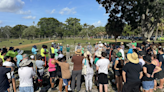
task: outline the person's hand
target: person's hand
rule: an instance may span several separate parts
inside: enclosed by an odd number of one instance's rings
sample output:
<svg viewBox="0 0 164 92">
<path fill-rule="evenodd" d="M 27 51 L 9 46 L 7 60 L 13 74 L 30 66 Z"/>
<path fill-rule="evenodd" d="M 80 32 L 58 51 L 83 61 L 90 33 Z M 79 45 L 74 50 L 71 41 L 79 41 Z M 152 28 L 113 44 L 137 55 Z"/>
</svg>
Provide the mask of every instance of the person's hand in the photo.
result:
<svg viewBox="0 0 164 92">
<path fill-rule="evenodd" d="M 149 79 L 151 76 L 151 75 L 147 73 L 146 75 Z"/>
<path fill-rule="evenodd" d="M 154 78 L 154 73 L 150 76 L 153 78 Z"/>
</svg>

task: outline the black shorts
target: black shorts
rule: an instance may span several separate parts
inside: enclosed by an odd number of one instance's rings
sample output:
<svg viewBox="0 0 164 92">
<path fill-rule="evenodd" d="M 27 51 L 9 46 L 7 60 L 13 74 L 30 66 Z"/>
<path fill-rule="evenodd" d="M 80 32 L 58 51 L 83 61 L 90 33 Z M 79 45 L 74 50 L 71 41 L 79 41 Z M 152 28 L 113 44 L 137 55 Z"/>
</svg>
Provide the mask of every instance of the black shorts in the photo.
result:
<svg viewBox="0 0 164 92">
<path fill-rule="evenodd" d="M 57 76 L 60 78 L 62 78 L 62 75 L 60 71 L 57 71 Z"/>
<path fill-rule="evenodd" d="M 56 77 L 57 76 L 56 71 L 51 71 L 53 72 L 49 72 L 51 78 L 52 77 Z"/>
<path fill-rule="evenodd" d="M 115 70 L 115 75 L 120 76 L 122 76 L 122 70 Z"/>
<path fill-rule="evenodd" d="M 163 79 L 164 77 L 164 70 L 163 70 L 158 73 L 154 75 L 156 79 Z"/>
<path fill-rule="evenodd" d="M 101 73 L 99 74 L 98 75 L 98 83 L 101 84 L 108 84 L 108 79 L 107 74 Z"/>
<path fill-rule="evenodd" d="M 137 82 L 132 82 L 126 83 L 124 84 L 122 92 L 139 92 L 140 90 L 139 91 L 140 85 L 141 82 L 139 81 Z"/>
</svg>

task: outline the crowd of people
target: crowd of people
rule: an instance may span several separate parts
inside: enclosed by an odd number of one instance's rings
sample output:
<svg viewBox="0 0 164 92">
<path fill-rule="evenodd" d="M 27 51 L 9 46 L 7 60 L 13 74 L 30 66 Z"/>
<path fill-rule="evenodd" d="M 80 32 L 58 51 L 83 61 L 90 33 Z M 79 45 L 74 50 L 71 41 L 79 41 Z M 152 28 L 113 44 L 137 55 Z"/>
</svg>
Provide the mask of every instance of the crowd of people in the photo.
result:
<svg viewBox="0 0 164 92">
<path fill-rule="evenodd" d="M 146 42 L 142 42 L 142 44 L 137 44 L 136 40 L 125 45 L 122 41 L 119 45 L 115 45 L 107 43 L 103 43 L 100 41 L 93 46 L 89 42 L 85 49 L 79 42 L 77 46 L 75 46 L 75 50 L 70 48 L 69 44 L 66 45 L 66 48 L 63 47 L 61 42 L 57 44 L 53 42 L 49 49 L 47 45 L 43 45 L 40 50 L 40 54 L 38 48 L 34 45 L 31 50 L 32 55 L 25 54 L 24 51 L 17 48 L 11 47 L 8 49 L 4 46 L 0 51 L 0 92 L 17 92 L 16 85 L 16 76 L 18 73 L 19 83 L 19 92 L 34 92 L 34 80 L 38 79 L 37 80 L 37 86 L 39 87 L 39 91 L 42 89 L 43 85 L 44 78 L 46 70 L 49 74 L 50 87 L 52 91 L 57 89 L 55 86 L 57 82 L 56 81 L 58 78 L 59 82 L 58 88 L 59 92 L 62 92 L 64 87 L 65 92 L 71 91 L 73 92 L 77 91 L 78 92 L 81 90 L 82 76 L 84 76 L 85 82 L 85 86 L 86 92 L 90 92 L 94 89 L 92 87 L 93 83 L 93 79 L 98 87 L 99 92 L 111 92 L 108 88 L 109 80 L 108 78 L 109 74 L 109 68 L 113 69 L 114 79 L 111 81 L 117 86 L 117 92 L 152 92 L 157 89 L 162 89 L 164 81 L 164 55 L 163 48 L 161 43 L 156 44 L 147 40 Z M 73 69 L 70 69 L 71 65 L 67 62 L 70 61 L 73 63 Z M 157 86 L 157 80 L 161 80 L 159 86 Z M 128 47 L 128 51 L 129 52 L 125 53 L 125 47 Z M 72 57 L 70 51 L 74 51 L 74 55 Z M 62 50 L 65 49 L 65 52 Z"/>
</svg>

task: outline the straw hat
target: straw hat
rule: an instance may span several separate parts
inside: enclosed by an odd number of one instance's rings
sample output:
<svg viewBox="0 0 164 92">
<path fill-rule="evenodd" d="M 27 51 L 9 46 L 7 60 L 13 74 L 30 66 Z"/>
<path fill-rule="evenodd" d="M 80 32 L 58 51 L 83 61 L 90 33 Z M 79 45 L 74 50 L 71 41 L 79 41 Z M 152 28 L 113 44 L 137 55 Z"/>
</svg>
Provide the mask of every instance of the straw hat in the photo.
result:
<svg viewBox="0 0 164 92">
<path fill-rule="evenodd" d="M 29 65 L 32 61 L 27 59 L 23 60 L 22 62 L 20 62 L 19 66 L 21 67 Z"/>
<path fill-rule="evenodd" d="M 121 42 L 121 45 L 125 43 L 123 42 Z"/>
<path fill-rule="evenodd" d="M 101 56 L 102 51 L 96 51 L 95 55 L 98 57 L 102 57 Z"/>
<path fill-rule="evenodd" d="M 149 42 L 150 42 L 150 39 L 146 40 Z"/>
<path fill-rule="evenodd" d="M 88 51 L 84 53 L 84 57 L 87 57 L 88 54 L 91 58 L 92 54 Z"/>
<path fill-rule="evenodd" d="M 62 45 L 62 43 L 59 44 Z"/>
<path fill-rule="evenodd" d="M 137 53 L 133 52 L 135 53 L 129 54 L 127 54 L 127 57 L 129 61 L 136 64 L 140 62 L 139 61 Z"/>
<path fill-rule="evenodd" d="M 69 44 L 66 45 L 69 46 Z"/>
<path fill-rule="evenodd" d="M 87 43 L 90 44 L 90 42 Z"/>
<path fill-rule="evenodd" d="M 77 51 L 74 51 L 76 52 L 74 53 L 79 55 L 80 54 L 81 55 L 82 54 L 80 49 L 77 49 Z"/>
</svg>

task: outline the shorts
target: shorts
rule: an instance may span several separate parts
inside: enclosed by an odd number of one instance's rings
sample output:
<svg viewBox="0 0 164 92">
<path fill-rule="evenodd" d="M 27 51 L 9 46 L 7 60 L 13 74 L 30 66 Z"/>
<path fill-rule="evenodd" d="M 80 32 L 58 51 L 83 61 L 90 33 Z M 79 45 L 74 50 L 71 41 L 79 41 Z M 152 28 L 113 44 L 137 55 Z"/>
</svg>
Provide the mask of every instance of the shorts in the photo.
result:
<svg viewBox="0 0 164 92">
<path fill-rule="evenodd" d="M 51 78 L 52 77 L 56 77 L 57 75 L 56 71 L 51 71 L 53 72 L 49 72 Z"/>
<path fill-rule="evenodd" d="M 142 82 L 139 81 L 137 82 L 127 82 L 124 84 L 122 92 L 140 92 L 140 83 Z"/>
<path fill-rule="evenodd" d="M 62 78 L 62 75 L 60 71 L 57 71 L 57 76 L 60 78 Z"/>
<path fill-rule="evenodd" d="M 72 79 L 63 79 L 63 82 L 64 86 L 67 86 L 69 81 Z"/>
<path fill-rule="evenodd" d="M 164 77 L 164 70 L 163 70 L 159 72 L 157 77 L 159 78 L 157 79 L 163 79 Z"/>
<path fill-rule="evenodd" d="M 98 83 L 101 84 L 108 84 L 108 79 L 107 74 L 101 73 L 99 74 L 98 75 Z"/>
<path fill-rule="evenodd" d="M 43 75 L 40 75 L 44 73 L 42 73 L 37 71 L 38 79 L 39 82 L 42 82 L 43 80 Z"/>
<path fill-rule="evenodd" d="M 34 88 L 31 86 L 27 87 L 19 87 L 19 92 L 34 92 Z"/>
<path fill-rule="evenodd" d="M 149 90 L 154 88 L 154 80 L 150 81 L 142 81 L 142 86 L 144 90 Z"/>
<path fill-rule="evenodd" d="M 120 76 L 122 76 L 122 70 L 115 70 L 115 75 Z"/>
</svg>

